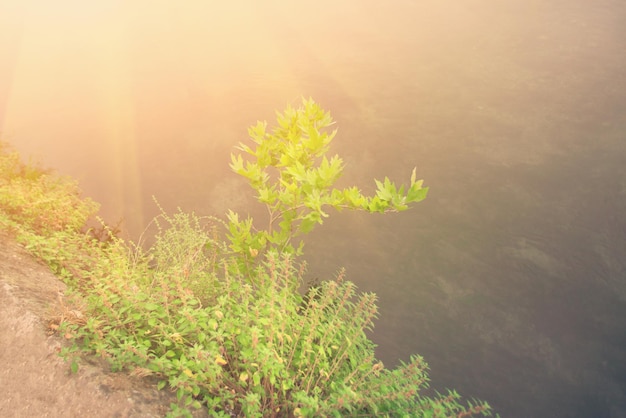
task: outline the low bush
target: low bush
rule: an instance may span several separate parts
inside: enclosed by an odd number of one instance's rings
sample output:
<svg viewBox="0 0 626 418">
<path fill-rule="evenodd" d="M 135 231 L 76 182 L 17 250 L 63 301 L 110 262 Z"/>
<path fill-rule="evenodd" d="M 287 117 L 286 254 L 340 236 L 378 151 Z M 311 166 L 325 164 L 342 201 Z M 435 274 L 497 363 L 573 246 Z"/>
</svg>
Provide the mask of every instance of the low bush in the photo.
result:
<svg viewBox="0 0 626 418">
<path fill-rule="evenodd" d="M 280 417 L 317 416 L 450 416 L 491 415 L 490 405 L 481 401 L 463 401 L 456 392 L 424 395 L 428 384 L 427 365 L 419 355 L 391 371 L 375 358 L 374 345 L 366 336 L 378 314 L 375 294 L 359 293 L 343 272 L 301 293 L 305 269 L 300 238 L 327 217 L 326 207 L 374 212 L 400 211 L 425 197 L 427 190 L 412 174 L 409 185 L 398 187 L 388 179 L 377 181 L 376 196 L 366 197 L 356 188 L 339 190 L 332 187 L 344 167 L 339 156 L 325 157 L 334 134 L 323 131 L 333 123 L 330 115 L 309 99 L 300 106 L 278 115 L 278 126 L 268 133 L 263 122 L 249 130 L 256 147 L 239 146 L 251 161 L 234 154 L 231 168 L 249 180 L 260 202 L 267 206 L 269 217 L 266 228 L 257 228 L 253 220 L 230 212 L 225 220 L 181 212 L 170 215 L 163 211 L 153 222 L 156 228 L 154 243 L 148 249 L 122 240 L 104 226 L 106 240 L 86 229 L 86 220 L 96 212 L 96 204 L 81 198 L 75 183 L 24 164 L 4 146 L 0 149 L 0 225 L 13 231 L 31 252 L 47 262 L 71 287 L 75 306 L 83 314 L 64 318 L 59 331 L 74 344 L 62 350 L 76 370 L 80 351 L 107 359 L 114 369 L 156 378 L 158 388 L 176 391 L 179 402 L 172 405 L 171 415 L 189 415 L 193 409 L 204 408 L 213 416 Z"/>
</svg>

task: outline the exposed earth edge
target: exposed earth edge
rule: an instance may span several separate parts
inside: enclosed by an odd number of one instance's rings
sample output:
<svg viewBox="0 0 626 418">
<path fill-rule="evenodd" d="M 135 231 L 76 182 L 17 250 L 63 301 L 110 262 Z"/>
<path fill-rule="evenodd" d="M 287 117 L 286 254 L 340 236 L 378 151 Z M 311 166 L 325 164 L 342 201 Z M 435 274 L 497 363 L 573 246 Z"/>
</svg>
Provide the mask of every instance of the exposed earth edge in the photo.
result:
<svg viewBox="0 0 626 418">
<path fill-rule="evenodd" d="M 61 309 L 65 286 L 48 268 L 26 252 L 18 243 L 4 232 L 0 231 L 0 416 L 8 418 L 14 417 L 162 417 L 168 412 L 170 403 L 175 401 L 173 394 L 166 390 L 158 391 L 149 381 L 123 373 L 111 373 L 104 364 L 81 362 L 77 373 L 71 373 L 69 364 L 57 355 L 65 342 L 59 335 L 50 335 L 47 321 Z"/>
</svg>

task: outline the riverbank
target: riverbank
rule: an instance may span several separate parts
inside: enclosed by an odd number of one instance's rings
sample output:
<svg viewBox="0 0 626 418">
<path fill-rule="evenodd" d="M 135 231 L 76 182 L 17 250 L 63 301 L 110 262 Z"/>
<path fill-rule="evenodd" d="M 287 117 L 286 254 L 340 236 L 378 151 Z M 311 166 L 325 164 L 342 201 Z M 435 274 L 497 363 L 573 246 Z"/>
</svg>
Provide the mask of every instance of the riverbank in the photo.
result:
<svg viewBox="0 0 626 418">
<path fill-rule="evenodd" d="M 166 414 L 175 397 L 167 391 L 158 391 L 153 384 L 125 373 L 111 373 L 104 363 L 82 363 L 77 373 L 72 373 L 69 364 L 61 359 L 58 354 L 64 342 L 61 336 L 52 333 L 49 326 L 51 320 L 62 313 L 62 300 L 65 286 L 49 269 L 31 256 L 6 232 L 0 231 L 0 339 L 2 346 L 0 357 L 0 414 L 4 417 L 160 417 Z"/>
</svg>

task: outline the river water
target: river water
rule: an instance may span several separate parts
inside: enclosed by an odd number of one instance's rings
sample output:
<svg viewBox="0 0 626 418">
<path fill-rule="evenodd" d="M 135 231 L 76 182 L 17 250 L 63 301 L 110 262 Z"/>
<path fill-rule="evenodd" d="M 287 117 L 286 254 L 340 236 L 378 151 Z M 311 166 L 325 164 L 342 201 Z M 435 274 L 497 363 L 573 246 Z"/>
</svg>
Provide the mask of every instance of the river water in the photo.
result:
<svg viewBox="0 0 626 418">
<path fill-rule="evenodd" d="M 229 154 L 257 119 L 272 121 L 274 112 L 310 96 L 333 114 L 339 129 L 333 148 L 347 163 L 341 185 L 357 185 L 371 193 L 375 176 L 407 181 L 413 166 L 431 189 L 427 199 L 407 212 L 385 216 L 335 212 L 310 238 L 305 248 L 311 276 L 327 277 L 343 266 L 361 290 L 378 293 L 382 314 L 373 335 L 380 358 L 390 367 L 418 352 L 430 363 L 433 388 L 457 388 L 462 394 L 488 400 L 504 417 L 626 417 L 626 57 L 626 2 L 606 0 L 521 0 L 445 2 L 433 1 L 321 0 L 307 6 L 276 0 L 264 2 L 73 1 L 0 1 L 0 132 L 18 151 L 79 180 L 84 192 L 103 204 L 103 214 L 111 223 L 123 217 L 126 234 L 136 238 L 157 210 L 152 195 L 169 211 L 178 207 L 204 214 L 223 214 L 227 208 L 261 214 L 243 182 L 228 170 Z"/>
</svg>

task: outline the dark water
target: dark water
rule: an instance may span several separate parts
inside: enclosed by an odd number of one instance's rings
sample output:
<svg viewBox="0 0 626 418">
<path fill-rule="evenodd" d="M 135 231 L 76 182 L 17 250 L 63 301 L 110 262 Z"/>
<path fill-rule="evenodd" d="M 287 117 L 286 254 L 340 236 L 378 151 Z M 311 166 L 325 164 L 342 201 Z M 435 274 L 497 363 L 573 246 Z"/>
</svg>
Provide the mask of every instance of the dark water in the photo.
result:
<svg viewBox="0 0 626 418">
<path fill-rule="evenodd" d="M 0 5 L 0 131 L 18 150 L 79 179 L 85 191 L 103 204 L 103 212 L 110 221 L 124 216 L 128 233 L 136 238 L 156 210 L 150 196 L 155 194 L 164 207 L 219 214 L 229 208 L 256 211 L 243 183 L 228 172 L 229 153 L 257 119 L 273 119 L 273 111 L 310 95 L 332 112 L 340 127 L 334 150 L 348 163 L 342 184 L 354 184 L 371 191 L 374 176 L 406 181 L 414 165 L 431 189 L 428 199 L 409 212 L 384 217 L 351 213 L 335 214 L 312 235 L 307 247 L 311 276 L 327 277 L 343 265 L 362 290 L 378 293 L 382 312 L 374 335 L 382 359 L 390 367 L 418 352 L 430 362 L 434 388 L 452 387 L 467 395 L 486 399 L 505 417 L 626 417 L 626 108 L 626 3 L 619 1 L 468 1 L 456 3 L 432 1 L 320 1 L 305 7 L 276 0 L 267 2 L 185 2 L 136 2 L 26 2 Z"/>
</svg>

